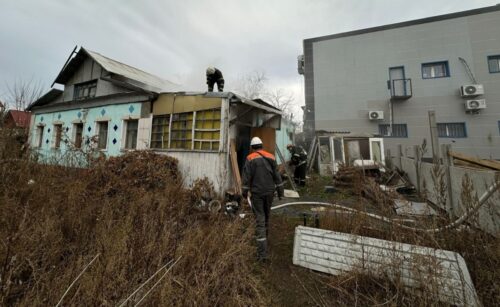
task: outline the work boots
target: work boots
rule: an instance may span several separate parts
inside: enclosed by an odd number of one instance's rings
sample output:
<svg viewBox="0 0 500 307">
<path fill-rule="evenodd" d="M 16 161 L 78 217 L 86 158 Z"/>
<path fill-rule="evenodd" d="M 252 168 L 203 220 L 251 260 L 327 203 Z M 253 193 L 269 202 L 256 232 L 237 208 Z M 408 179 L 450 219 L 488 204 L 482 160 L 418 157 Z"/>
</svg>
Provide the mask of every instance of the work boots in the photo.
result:
<svg viewBox="0 0 500 307">
<path fill-rule="evenodd" d="M 257 260 L 260 262 L 266 262 L 268 259 L 268 252 L 267 239 L 265 238 L 261 239 L 257 239 Z"/>
</svg>

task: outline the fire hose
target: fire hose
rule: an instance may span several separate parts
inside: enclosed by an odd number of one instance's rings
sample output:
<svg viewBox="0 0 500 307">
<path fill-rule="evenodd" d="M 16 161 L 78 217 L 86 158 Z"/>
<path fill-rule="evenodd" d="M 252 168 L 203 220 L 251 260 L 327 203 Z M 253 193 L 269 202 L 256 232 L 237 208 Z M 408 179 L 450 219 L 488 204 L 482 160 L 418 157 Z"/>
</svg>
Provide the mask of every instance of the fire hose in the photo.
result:
<svg viewBox="0 0 500 307">
<path fill-rule="evenodd" d="M 496 182 L 488 188 L 479 199 L 475 205 L 454 221 L 444 226 L 437 228 L 428 229 L 412 227 L 405 225 L 383 216 L 348 207 L 336 204 L 324 202 L 292 202 L 279 205 L 272 207 L 271 210 L 275 210 L 290 206 L 299 205 L 326 206 L 352 213 L 363 215 L 373 219 L 379 220 L 409 230 L 422 232 L 433 233 L 441 232 L 447 230 L 456 228 L 465 222 L 478 211 L 497 190 L 500 186 L 500 182 Z"/>
</svg>

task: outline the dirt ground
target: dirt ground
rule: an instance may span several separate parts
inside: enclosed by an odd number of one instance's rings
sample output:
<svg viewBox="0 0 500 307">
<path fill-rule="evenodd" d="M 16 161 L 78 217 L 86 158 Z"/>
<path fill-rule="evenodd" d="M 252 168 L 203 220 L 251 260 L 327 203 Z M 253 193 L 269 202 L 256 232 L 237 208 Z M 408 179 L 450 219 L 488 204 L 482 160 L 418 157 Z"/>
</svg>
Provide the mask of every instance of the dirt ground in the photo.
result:
<svg viewBox="0 0 500 307">
<path fill-rule="evenodd" d="M 270 222 L 270 262 L 257 265 L 256 268 L 263 278 L 264 284 L 271 294 L 271 306 L 338 306 L 343 305 L 338 299 L 336 292 L 329 284 L 331 276 L 293 265 L 292 261 L 295 226 L 304 225 L 304 213 L 308 214 L 305 221 L 310 227 L 315 223 L 312 215 L 311 206 L 298 205 L 273 211 Z M 334 202 L 349 206 L 364 201 L 360 199 L 356 201 L 352 196 L 340 190 L 335 193 L 328 193 L 324 191 L 324 185 L 331 185 L 331 178 L 314 176 L 309 179 L 307 186 L 299 189 L 300 199 L 289 199 L 275 200 L 274 206 L 290 202 L 303 201 Z"/>
</svg>

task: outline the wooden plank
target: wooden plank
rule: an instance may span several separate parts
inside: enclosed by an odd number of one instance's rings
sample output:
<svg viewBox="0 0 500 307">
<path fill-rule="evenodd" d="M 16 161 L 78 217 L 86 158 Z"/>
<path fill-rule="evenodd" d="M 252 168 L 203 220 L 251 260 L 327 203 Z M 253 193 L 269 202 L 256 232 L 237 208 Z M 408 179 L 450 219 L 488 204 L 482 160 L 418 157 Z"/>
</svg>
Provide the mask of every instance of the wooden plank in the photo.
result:
<svg viewBox="0 0 500 307">
<path fill-rule="evenodd" d="M 233 174 L 235 182 L 235 191 L 238 195 L 242 193 L 242 186 L 241 177 L 238 165 L 237 158 L 236 148 L 235 139 L 231 139 L 230 144 L 230 157 L 231 167 Z"/>
<path fill-rule="evenodd" d="M 312 155 L 316 145 L 317 137 L 315 136 L 312 141 L 310 145 L 308 153 L 309 155 L 307 160 L 307 164 L 308 166 L 310 165 L 313 158 L 312 159 Z"/>
<path fill-rule="evenodd" d="M 495 161 L 491 160 L 486 160 L 473 157 L 462 153 L 451 151 L 450 150 L 449 155 L 452 157 L 456 159 L 465 161 L 470 163 L 489 168 L 495 170 L 500 170 L 500 162 Z"/>
<path fill-rule="evenodd" d="M 288 165 L 284 162 L 283 164 L 285 172 L 286 173 L 293 190 L 296 191 L 297 191 L 297 189 L 295 185 L 294 180 L 289 169 L 288 170 Z M 282 154 L 278 146 L 276 146 L 276 152 L 279 156 L 281 160 L 281 161 L 285 161 L 283 155 Z"/>
<path fill-rule="evenodd" d="M 251 138 L 255 137 L 259 137 L 262 140 L 263 144 L 263 149 L 268 152 L 272 154 L 274 154 L 274 150 L 276 146 L 276 131 L 274 128 L 264 127 L 253 127 L 251 130 Z"/>
<path fill-rule="evenodd" d="M 312 152 L 310 153 L 311 157 L 310 161 L 309 162 L 307 168 L 309 173 L 310 171 L 311 173 L 312 168 L 314 164 L 316 155 L 318 154 L 319 148 L 319 143 L 317 142 Z"/>
</svg>

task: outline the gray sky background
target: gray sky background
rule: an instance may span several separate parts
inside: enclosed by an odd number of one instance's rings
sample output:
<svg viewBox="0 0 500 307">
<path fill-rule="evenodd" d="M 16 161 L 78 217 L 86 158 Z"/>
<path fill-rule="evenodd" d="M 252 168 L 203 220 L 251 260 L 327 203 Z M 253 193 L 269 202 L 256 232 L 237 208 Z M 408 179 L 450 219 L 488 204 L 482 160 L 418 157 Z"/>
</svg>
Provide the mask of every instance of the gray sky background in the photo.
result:
<svg viewBox="0 0 500 307">
<path fill-rule="evenodd" d="M 494 5 L 500 0 L 421 0 L 417 1 L 387 0 L 225 0 L 201 1 L 197 0 L 23 0 L 0 0 L 0 97 L 5 94 L 5 84 L 22 79 L 40 80 L 48 89 L 76 44 L 180 84 L 193 91 L 206 90 L 204 71 L 209 64 L 220 68 L 224 74 L 227 90 L 234 89 L 237 78 L 253 71 L 263 71 L 267 74 L 269 88 L 283 88 L 294 93 L 297 105 L 304 104 L 303 77 L 297 74 L 296 58 L 302 51 L 302 39 L 471 9 Z"/>
</svg>

